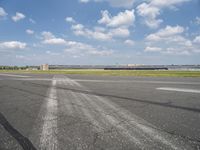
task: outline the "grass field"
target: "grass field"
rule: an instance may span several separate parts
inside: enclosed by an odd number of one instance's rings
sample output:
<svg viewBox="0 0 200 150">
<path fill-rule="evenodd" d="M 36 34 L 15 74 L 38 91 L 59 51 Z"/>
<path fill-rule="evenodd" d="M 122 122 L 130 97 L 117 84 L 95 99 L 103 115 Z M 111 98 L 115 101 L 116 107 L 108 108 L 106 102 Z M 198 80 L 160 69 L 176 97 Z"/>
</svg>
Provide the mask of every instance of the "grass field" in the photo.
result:
<svg viewBox="0 0 200 150">
<path fill-rule="evenodd" d="M 67 69 L 63 70 L 58 70 L 40 71 L 41 70 L 35 71 L 16 70 L 0 70 L 1 73 L 25 73 L 44 74 L 71 74 L 90 75 L 100 75 L 121 76 L 142 76 L 161 77 L 200 77 L 200 71 L 168 71 L 170 70 L 164 71 L 158 71 L 160 70 L 151 71 L 147 70 L 149 71 L 127 70 L 111 70 L 93 69 Z"/>
</svg>

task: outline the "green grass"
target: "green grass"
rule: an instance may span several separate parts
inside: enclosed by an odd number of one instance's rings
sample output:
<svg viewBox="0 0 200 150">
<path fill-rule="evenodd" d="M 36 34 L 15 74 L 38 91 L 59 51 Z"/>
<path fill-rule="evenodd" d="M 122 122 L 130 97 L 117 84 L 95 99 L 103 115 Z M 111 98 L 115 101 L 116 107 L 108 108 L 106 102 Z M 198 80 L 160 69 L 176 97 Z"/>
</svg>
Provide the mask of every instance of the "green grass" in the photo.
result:
<svg viewBox="0 0 200 150">
<path fill-rule="evenodd" d="M 1 73 L 25 73 L 44 74 L 71 74 L 90 75 L 101 75 L 106 76 L 104 75 L 117 76 L 141 76 L 160 77 L 200 77 L 200 71 L 158 71 L 160 70 L 152 71 L 147 71 L 129 70 L 111 70 L 93 69 L 66 69 L 64 70 L 58 70 L 40 71 L 41 70 L 35 71 L 16 70 L 0 70 Z"/>
</svg>

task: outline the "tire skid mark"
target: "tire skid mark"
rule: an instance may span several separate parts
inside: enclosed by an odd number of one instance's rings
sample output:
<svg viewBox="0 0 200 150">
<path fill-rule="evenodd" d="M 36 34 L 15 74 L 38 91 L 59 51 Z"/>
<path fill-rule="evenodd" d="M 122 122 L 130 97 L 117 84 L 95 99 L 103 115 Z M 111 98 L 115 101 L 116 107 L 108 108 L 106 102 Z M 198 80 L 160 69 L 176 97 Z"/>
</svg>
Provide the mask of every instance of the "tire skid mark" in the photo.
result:
<svg viewBox="0 0 200 150">
<path fill-rule="evenodd" d="M 86 119 L 90 122 L 91 122 L 94 127 L 98 132 L 102 132 L 103 130 L 102 125 L 101 127 L 98 121 L 97 121 L 90 111 L 90 110 L 88 106 L 85 106 L 84 102 L 83 102 L 84 100 L 82 96 L 76 93 L 72 92 L 72 94 L 74 97 L 75 103 L 80 105 L 76 107 L 78 107 L 78 108 L 82 113 L 82 115 L 83 113 L 85 118 L 86 116 Z"/>
<path fill-rule="evenodd" d="M 115 116 L 113 115 L 113 111 L 111 108 L 109 112 L 106 111 L 102 106 L 95 102 L 95 98 L 97 97 L 90 97 L 89 95 L 83 94 L 81 95 L 85 97 L 85 98 L 90 104 L 93 108 L 94 109 L 98 111 L 101 119 L 104 120 L 105 123 L 109 124 L 109 128 L 104 131 L 105 134 L 108 131 L 113 129 L 114 128 L 118 131 L 121 136 L 128 138 L 131 142 L 135 143 L 138 147 L 142 149 L 147 146 L 139 137 L 138 133 L 137 132 L 135 128 L 134 133 L 135 134 L 131 134 L 130 130 L 123 125 L 124 120 L 123 120 L 117 116 Z"/>
<path fill-rule="evenodd" d="M 5 131 L 2 131 L 1 132 L 2 128 L 6 131 L 8 132 L 6 133 L 10 135 L 8 137 L 4 135 L 5 137 L 1 137 L 0 140 L 0 150 L 2 147 L 2 149 L 6 148 L 7 149 L 17 149 L 21 150 L 22 147 L 23 149 L 24 150 L 36 150 L 35 146 L 32 143 L 28 138 L 24 136 L 16 129 L 12 126 L 1 112 L 0 111 L 0 133 L 2 133 Z M 1 140 L 5 138 L 6 140 L 7 141 L 3 141 L 4 140 Z M 4 143 L 2 145 L 1 141 L 2 142 Z M 17 142 L 18 144 L 14 143 Z M 13 140 L 15 139 L 16 141 Z"/>
<path fill-rule="evenodd" d="M 84 138 L 86 137 L 81 136 L 81 133 L 79 132 L 80 128 L 79 128 L 82 124 L 82 123 L 86 124 L 84 123 L 90 124 L 90 122 L 89 121 L 85 121 L 84 114 L 84 113 L 81 108 L 81 104 L 78 104 L 79 106 L 76 105 L 78 102 L 76 98 L 76 97 L 72 91 L 66 93 L 64 90 L 59 94 L 63 94 L 62 95 L 61 97 L 65 97 L 59 100 L 66 106 L 61 109 L 66 108 L 67 108 L 66 112 L 64 113 L 69 113 L 69 108 L 68 110 L 69 106 L 73 114 L 71 114 L 75 119 L 76 117 L 75 122 L 77 124 L 73 124 L 78 127 L 72 132 L 71 131 L 70 139 L 68 136 L 67 138 L 71 145 L 74 145 L 72 146 L 76 148 L 74 149 L 80 149 L 80 150 L 84 149 L 88 149 L 88 145 L 85 143 Z M 61 82 L 62 85 L 71 86 L 76 86 L 79 84 L 75 84 L 68 79 L 66 79 L 65 76 Z M 63 129 L 64 132 L 67 129 Z"/>
<path fill-rule="evenodd" d="M 125 128 L 129 129 L 129 132 L 137 135 L 137 133 L 138 131 L 140 135 L 145 142 L 147 142 L 147 144 L 145 145 L 151 146 L 149 145 L 154 145 L 154 143 L 158 144 L 161 143 L 167 146 L 172 149 L 181 149 L 178 147 L 174 145 L 176 144 L 171 144 L 174 142 L 167 139 L 166 138 L 166 137 L 154 129 L 153 125 L 149 124 L 148 122 L 137 116 L 135 115 L 129 113 L 131 112 L 128 112 L 122 109 L 118 108 L 112 102 L 108 101 L 105 99 L 98 96 L 94 96 L 100 101 L 97 101 L 105 105 L 102 108 L 108 107 L 108 109 L 112 109 L 114 110 L 112 114 L 116 116 L 121 118 L 122 122 L 123 125 L 126 126 Z M 134 130 L 135 127 L 135 132 Z"/>
<path fill-rule="evenodd" d="M 96 120 L 92 116 L 94 112 L 91 112 L 85 109 L 89 108 L 88 106 L 84 107 L 85 104 L 82 103 L 81 100 L 86 100 L 91 106 L 91 108 L 98 110 L 99 112 L 103 112 L 105 113 L 100 113 L 101 117 L 102 120 L 106 120 L 108 121 L 110 125 L 114 126 L 119 130 L 121 134 L 127 137 L 131 140 L 138 146 L 142 149 L 146 147 L 150 144 L 154 144 L 156 142 L 160 143 L 162 145 L 158 145 L 163 148 L 169 147 L 168 148 L 177 150 L 180 149 L 188 149 L 188 147 L 180 146 L 180 145 L 176 143 L 169 139 L 167 134 L 161 134 L 160 132 L 153 128 L 153 125 L 135 115 L 131 114 L 118 106 L 116 106 L 111 102 L 99 96 L 91 96 L 86 94 L 82 94 L 76 93 L 73 92 L 74 96 L 76 97 L 75 100 L 79 99 L 83 97 L 82 99 L 76 102 L 77 103 L 81 104 L 81 108 L 84 113 L 88 119 L 99 127 L 104 129 L 105 127 L 103 126 Z M 105 110 L 105 106 L 106 107 L 116 113 L 115 115 L 112 114 L 108 115 L 104 115 L 108 112 Z M 142 137 L 146 139 L 142 140 L 148 144 L 141 142 L 140 138 L 143 138 Z M 91 99 L 96 99 L 101 103 L 96 103 L 98 102 Z M 137 134 L 137 137 L 133 136 Z M 126 122 L 125 124 L 122 122 Z M 133 134 L 129 133 L 132 132 Z M 75 82 L 77 81 L 72 81 Z M 157 145 L 152 145 L 155 146 Z"/>
</svg>

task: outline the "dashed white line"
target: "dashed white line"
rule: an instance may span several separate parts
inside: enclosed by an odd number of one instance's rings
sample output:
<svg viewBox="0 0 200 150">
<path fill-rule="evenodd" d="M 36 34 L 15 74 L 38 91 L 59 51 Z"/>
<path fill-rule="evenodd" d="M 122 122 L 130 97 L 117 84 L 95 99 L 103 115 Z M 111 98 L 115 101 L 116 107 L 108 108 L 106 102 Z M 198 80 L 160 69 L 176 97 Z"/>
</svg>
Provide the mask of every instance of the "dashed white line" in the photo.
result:
<svg viewBox="0 0 200 150">
<path fill-rule="evenodd" d="M 166 87 L 161 87 L 159 88 L 155 88 L 158 90 L 172 91 L 180 92 L 193 93 L 200 93 L 200 90 L 192 89 L 176 88 Z"/>
</svg>

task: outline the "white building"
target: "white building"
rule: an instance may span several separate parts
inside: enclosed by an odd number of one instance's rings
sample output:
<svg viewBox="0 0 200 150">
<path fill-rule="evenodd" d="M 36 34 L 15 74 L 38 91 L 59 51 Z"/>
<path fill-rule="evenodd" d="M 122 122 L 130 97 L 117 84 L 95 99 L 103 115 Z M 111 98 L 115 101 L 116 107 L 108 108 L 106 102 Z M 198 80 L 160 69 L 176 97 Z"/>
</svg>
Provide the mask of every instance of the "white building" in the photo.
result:
<svg viewBox="0 0 200 150">
<path fill-rule="evenodd" d="M 45 70 L 43 71 L 49 70 L 49 65 L 47 64 L 43 64 L 40 66 L 40 70 Z"/>
</svg>

